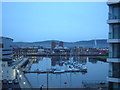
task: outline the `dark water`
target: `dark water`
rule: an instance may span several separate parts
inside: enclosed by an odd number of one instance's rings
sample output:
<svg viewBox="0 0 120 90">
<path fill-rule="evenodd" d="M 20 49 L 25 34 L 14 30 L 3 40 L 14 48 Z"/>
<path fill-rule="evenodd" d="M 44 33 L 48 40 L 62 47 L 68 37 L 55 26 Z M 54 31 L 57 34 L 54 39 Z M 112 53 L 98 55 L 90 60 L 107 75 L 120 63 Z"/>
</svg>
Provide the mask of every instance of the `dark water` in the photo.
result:
<svg viewBox="0 0 120 90">
<path fill-rule="evenodd" d="M 50 57 L 52 58 L 44 57 L 31 57 L 31 59 L 34 59 L 34 62 L 31 68 L 31 71 L 37 70 L 37 69 L 41 70 L 45 70 L 53 68 L 60 70 L 68 70 L 70 65 L 71 67 L 72 65 L 70 64 L 75 62 L 78 65 L 84 65 L 82 66 L 87 67 L 87 72 L 81 73 L 83 72 L 69 73 L 53 74 L 52 73 L 46 74 L 42 74 L 32 73 L 26 74 L 27 77 L 31 84 L 34 88 L 40 88 L 41 86 L 45 88 L 45 87 L 54 88 L 79 88 L 83 87 L 83 86 L 82 82 L 85 81 L 103 81 L 107 81 L 108 71 L 108 63 L 96 60 L 90 59 L 88 58 L 90 57 Z"/>
</svg>

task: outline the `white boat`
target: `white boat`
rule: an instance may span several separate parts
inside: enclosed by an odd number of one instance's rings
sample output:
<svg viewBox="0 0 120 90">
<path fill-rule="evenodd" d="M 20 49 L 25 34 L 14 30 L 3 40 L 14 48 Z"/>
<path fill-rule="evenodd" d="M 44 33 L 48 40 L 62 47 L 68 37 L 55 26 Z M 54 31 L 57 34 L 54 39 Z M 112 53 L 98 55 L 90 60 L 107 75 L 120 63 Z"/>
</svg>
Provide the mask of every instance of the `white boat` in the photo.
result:
<svg viewBox="0 0 120 90">
<path fill-rule="evenodd" d="M 83 70 L 87 70 L 87 67 L 83 66 L 85 67 L 82 67 Z"/>
<path fill-rule="evenodd" d="M 67 71 L 72 71 L 74 70 L 69 68 Z"/>
<path fill-rule="evenodd" d="M 75 71 L 79 71 L 80 70 L 76 68 L 72 69 Z"/>
<path fill-rule="evenodd" d="M 66 71 L 64 70 L 55 70 L 54 73 L 64 73 Z"/>
</svg>

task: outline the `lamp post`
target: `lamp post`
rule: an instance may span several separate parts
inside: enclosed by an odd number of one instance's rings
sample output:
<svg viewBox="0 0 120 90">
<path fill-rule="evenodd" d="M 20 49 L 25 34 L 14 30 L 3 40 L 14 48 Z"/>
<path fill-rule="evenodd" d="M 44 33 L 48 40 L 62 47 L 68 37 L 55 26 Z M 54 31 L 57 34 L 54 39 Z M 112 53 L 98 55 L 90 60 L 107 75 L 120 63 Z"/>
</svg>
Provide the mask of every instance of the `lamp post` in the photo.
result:
<svg viewBox="0 0 120 90">
<path fill-rule="evenodd" d="M 66 89 L 66 86 L 67 82 L 64 82 L 65 86 Z"/>
<path fill-rule="evenodd" d="M 41 85 L 40 88 L 40 90 L 42 90 L 43 85 Z"/>
<path fill-rule="evenodd" d="M 48 85 L 49 87 L 48 83 L 49 84 L 48 78 L 49 80 L 48 73 L 47 71 L 47 90 L 48 90 Z"/>
</svg>

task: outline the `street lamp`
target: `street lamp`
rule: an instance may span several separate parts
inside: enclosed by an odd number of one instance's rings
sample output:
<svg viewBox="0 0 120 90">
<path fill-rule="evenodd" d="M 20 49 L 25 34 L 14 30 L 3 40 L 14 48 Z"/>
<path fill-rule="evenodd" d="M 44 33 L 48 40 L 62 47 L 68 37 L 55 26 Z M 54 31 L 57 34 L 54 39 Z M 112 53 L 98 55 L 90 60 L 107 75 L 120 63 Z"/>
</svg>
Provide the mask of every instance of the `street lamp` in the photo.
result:
<svg viewBox="0 0 120 90">
<path fill-rule="evenodd" d="M 18 75 L 21 77 L 22 77 L 22 75 Z"/>
<path fill-rule="evenodd" d="M 23 84 L 26 84 L 24 80 Z"/>
<path fill-rule="evenodd" d="M 41 85 L 40 88 L 40 90 L 42 90 L 42 87 L 45 85 Z"/>
<path fill-rule="evenodd" d="M 16 71 L 19 73 L 19 70 Z"/>
<path fill-rule="evenodd" d="M 48 73 L 47 71 L 47 90 L 48 90 L 49 84 L 48 86 L 49 82 L 48 79 L 49 81 Z"/>
</svg>

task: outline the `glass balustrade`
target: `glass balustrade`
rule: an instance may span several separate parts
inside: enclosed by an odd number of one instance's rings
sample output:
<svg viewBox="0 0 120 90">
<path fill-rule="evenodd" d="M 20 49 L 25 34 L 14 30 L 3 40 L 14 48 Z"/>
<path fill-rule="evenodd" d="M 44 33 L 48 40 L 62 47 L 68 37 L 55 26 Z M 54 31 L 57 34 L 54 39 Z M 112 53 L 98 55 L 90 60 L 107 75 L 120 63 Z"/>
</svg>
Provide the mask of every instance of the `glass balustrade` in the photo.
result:
<svg viewBox="0 0 120 90">
<path fill-rule="evenodd" d="M 109 8 L 111 8 L 109 14 L 108 13 L 109 17 L 109 20 L 114 19 L 120 19 L 120 5 L 114 5 Z"/>
</svg>

